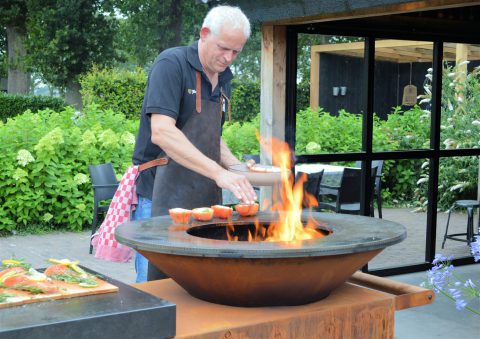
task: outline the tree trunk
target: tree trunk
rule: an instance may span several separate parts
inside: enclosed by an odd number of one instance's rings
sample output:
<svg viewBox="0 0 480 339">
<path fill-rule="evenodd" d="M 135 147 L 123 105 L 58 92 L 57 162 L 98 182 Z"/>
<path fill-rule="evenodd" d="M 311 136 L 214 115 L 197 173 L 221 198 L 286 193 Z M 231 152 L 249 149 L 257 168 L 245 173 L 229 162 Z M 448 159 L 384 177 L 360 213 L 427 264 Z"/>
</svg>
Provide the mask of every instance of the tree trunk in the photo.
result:
<svg viewBox="0 0 480 339">
<path fill-rule="evenodd" d="M 30 78 L 30 74 L 25 72 L 24 64 L 23 60 L 26 55 L 26 51 L 23 43 L 24 39 L 24 35 L 18 27 L 10 26 L 6 28 L 7 34 L 8 56 L 8 72 L 7 93 L 16 93 L 25 94 L 29 93 Z"/>
<path fill-rule="evenodd" d="M 82 99 L 80 92 L 80 85 L 77 81 L 73 80 L 70 80 L 67 86 L 65 97 L 65 101 L 70 105 L 74 107 L 78 110 L 80 110 L 83 108 Z"/>
</svg>

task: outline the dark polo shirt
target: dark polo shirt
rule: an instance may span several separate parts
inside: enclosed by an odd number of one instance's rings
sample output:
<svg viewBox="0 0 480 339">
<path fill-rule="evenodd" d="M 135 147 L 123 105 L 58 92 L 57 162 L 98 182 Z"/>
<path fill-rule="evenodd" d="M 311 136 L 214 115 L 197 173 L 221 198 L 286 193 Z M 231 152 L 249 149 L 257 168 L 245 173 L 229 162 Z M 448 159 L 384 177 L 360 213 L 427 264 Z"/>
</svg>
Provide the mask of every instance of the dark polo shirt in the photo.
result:
<svg viewBox="0 0 480 339">
<path fill-rule="evenodd" d="M 202 73 L 202 82 L 201 89 L 202 99 L 216 102 L 220 102 L 220 87 L 229 98 L 231 91 L 230 82 L 233 76 L 229 68 L 219 74 L 218 85 L 212 93 L 210 81 L 203 72 L 198 53 L 198 41 L 189 46 L 176 47 L 163 51 L 156 59 L 148 76 L 147 85 L 141 112 L 140 125 L 132 158 L 133 164 L 138 165 L 154 159 L 164 154 L 161 148 L 151 142 L 151 114 L 163 114 L 176 119 L 176 126 L 181 129 L 189 118 L 195 112 L 196 102 L 196 69 Z M 152 193 L 156 168 L 141 172 L 137 180 L 137 193 L 152 200 Z M 225 121 L 225 111 L 221 122 Z"/>
</svg>

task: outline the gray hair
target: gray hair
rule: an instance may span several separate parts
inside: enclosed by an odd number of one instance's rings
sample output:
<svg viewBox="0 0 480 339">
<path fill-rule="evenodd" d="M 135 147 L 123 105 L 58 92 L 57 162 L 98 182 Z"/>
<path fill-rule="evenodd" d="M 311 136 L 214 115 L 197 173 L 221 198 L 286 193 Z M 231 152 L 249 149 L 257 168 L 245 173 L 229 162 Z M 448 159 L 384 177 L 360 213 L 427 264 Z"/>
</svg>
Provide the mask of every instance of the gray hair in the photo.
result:
<svg viewBox="0 0 480 339">
<path fill-rule="evenodd" d="M 251 31 L 250 23 L 248 19 L 241 9 L 237 7 L 229 6 L 218 6 L 211 9 L 206 16 L 203 22 L 202 27 L 208 27 L 213 34 L 218 36 L 222 27 L 226 26 L 230 27 L 234 29 L 243 29 L 244 34 L 247 39 L 250 37 Z"/>
</svg>

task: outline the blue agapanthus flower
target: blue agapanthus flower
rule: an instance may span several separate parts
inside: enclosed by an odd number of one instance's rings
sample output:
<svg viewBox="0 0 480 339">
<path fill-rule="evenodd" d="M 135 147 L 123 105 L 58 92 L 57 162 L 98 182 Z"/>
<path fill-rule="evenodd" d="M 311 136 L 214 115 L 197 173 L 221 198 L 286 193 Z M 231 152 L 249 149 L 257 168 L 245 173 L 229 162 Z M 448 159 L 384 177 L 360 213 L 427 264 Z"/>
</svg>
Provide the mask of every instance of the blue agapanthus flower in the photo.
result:
<svg viewBox="0 0 480 339">
<path fill-rule="evenodd" d="M 422 286 L 433 289 L 435 292 L 443 295 L 455 302 L 455 306 L 459 310 L 465 309 L 474 313 L 480 316 L 480 310 L 475 309 L 468 305 L 477 304 L 480 300 L 480 281 L 475 282 L 470 279 L 465 280 L 458 276 L 455 271 L 455 267 L 451 263 L 453 256 L 448 257 L 441 254 L 436 254 L 432 264 L 433 265 L 431 269 L 427 271 L 428 281 L 423 283 Z M 476 262 L 480 261 L 480 236 L 478 236 L 475 241 L 471 243 L 471 251 L 475 261 Z"/>
</svg>

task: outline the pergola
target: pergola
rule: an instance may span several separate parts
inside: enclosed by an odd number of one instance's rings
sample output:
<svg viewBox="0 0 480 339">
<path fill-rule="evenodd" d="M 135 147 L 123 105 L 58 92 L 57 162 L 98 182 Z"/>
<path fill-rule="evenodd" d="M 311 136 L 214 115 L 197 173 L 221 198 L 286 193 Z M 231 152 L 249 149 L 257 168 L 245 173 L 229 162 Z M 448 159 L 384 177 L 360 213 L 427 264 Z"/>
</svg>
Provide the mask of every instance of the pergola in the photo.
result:
<svg viewBox="0 0 480 339">
<path fill-rule="evenodd" d="M 434 43 L 430 41 L 396 40 L 389 39 L 375 41 L 375 60 L 399 63 L 432 62 L 433 58 L 433 49 Z M 365 42 L 354 42 L 350 43 L 344 43 L 315 45 L 311 47 L 310 93 L 310 106 L 316 109 L 319 105 L 319 86 L 320 80 L 319 71 L 321 55 L 328 54 L 360 58 L 364 57 Z M 465 44 L 445 43 L 443 49 L 443 59 L 447 61 L 452 61 L 458 64 L 463 61 L 480 60 L 480 45 Z"/>
</svg>

